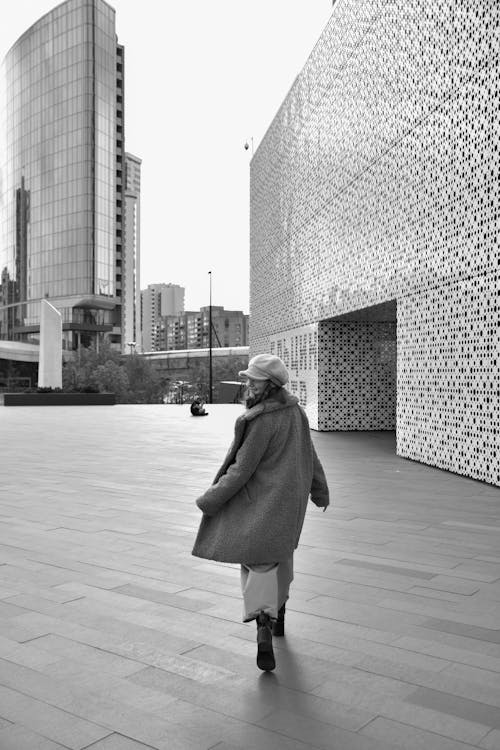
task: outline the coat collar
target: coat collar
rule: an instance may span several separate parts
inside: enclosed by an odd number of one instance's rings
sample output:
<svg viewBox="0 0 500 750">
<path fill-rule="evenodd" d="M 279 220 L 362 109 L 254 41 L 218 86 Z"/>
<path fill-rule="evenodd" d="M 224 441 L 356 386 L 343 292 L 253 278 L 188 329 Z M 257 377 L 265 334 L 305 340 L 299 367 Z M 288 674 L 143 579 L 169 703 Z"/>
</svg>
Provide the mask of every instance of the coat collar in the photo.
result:
<svg viewBox="0 0 500 750">
<path fill-rule="evenodd" d="M 285 390 L 281 390 L 279 398 L 270 398 L 253 406 L 242 414 L 240 418 L 246 421 L 251 421 L 263 413 L 268 413 L 292 407 L 298 404 L 298 398 Z"/>
</svg>

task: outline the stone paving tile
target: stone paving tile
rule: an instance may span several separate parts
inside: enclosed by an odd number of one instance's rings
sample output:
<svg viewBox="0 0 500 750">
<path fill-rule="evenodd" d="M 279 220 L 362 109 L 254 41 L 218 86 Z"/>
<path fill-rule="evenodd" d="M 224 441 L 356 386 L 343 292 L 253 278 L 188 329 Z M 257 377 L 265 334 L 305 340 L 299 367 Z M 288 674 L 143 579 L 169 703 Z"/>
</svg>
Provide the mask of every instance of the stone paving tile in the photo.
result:
<svg viewBox="0 0 500 750">
<path fill-rule="evenodd" d="M 67 746 L 57 743 L 18 724 L 11 724 L 9 728 L 0 729 L 0 748 L 3 750 L 64 750 Z"/>
<path fill-rule="evenodd" d="M 50 664 L 56 663 L 60 660 L 59 656 L 44 652 L 30 644 L 22 644 L 4 637 L 0 635 L 0 658 L 13 662 L 17 664 L 35 669 L 40 669 Z"/>
<path fill-rule="evenodd" d="M 470 596 L 478 591 L 477 588 L 469 593 L 462 593 L 448 592 L 431 587 L 431 588 L 420 585 L 421 586 L 414 586 L 408 589 L 408 593 L 415 596 L 428 598 L 429 599 L 435 599 L 441 602 L 448 602 L 462 604 L 465 596 Z M 390 597 L 394 598 L 395 593 Z"/>
<path fill-rule="evenodd" d="M 281 649 L 276 642 L 275 649 L 280 666 L 277 682 L 285 687 L 307 693 L 330 677 L 335 665 L 320 658 L 315 658 L 311 654 L 303 655 L 291 650 Z M 240 675 L 245 674 L 249 679 L 255 672 L 255 648 L 252 644 L 245 655 L 241 655 L 241 649 L 231 651 L 227 648 L 199 647 L 188 653 L 194 659 L 209 664 L 224 664 L 227 669 L 232 671 L 233 675 Z"/>
<path fill-rule="evenodd" d="M 481 627 L 477 625 L 467 624 L 459 621 L 434 618 L 429 618 L 423 622 L 424 627 L 456 635 L 464 636 L 484 642 L 484 641 L 497 644 L 500 644 L 500 630 L 489 627 Z M 483 616 L 483 620 L 491 621 L 489 618 Z M 478 620 L 479 616 L 474 619 Z"/>
<path fill-rule="evenodd" d="M 381 605 L 376 606 L 342 600 L 334 597 L 324 596 L 317 596 L 302 605 L 302 610 L 307 612 L 334 620 L 362 626 L 368 623 L 372 629 L 398 634 L 406 631 L 408 624 L 419 625 L 424 623 L 425 618 L 416 614 L 403 612 L 395 607 L 390 609 Z"/>
<path fill-rule="evenodd" d="M 424 580 L 429 580 L 434 577 L 435 573 L 424 572 L 424 571 L 414 569 L 404 568 L 394 565 L 389 565 L 352 559 L 343 558 L 335 562 L 337 564 L 351 566 L 392 573 L 392 574 L 401 575 Z"/>
<path fill-rule="evenodd" d="M 45 676 L 61 681 L 77 683 L 79 688 L 92 693 L 96 697 L 105 700 L 112 696 L 114 702 L 130 706 L 139 711 L 163 716 L 170 705 L 177 700 L 172 696 L 137 685 L 129 680 L 83 666 L 80 662 L 65 659 L 54 664 L 48 665 L 41 670 Z"/>
<path fill-rule="evenodd" d="M 446 630 L 431 629 L 426 627 L 416 626 L 418 627 L 409 627 L 406 635 L 412 638 L 420 639 L 444 645 L 453 648 L 462 649 L 466 652 L 474 652 L 480 654 L 494 657 L 495 659 L 500 658 L 500 644 L 494 643 L 490 641 L 484 641 L 477 638 L 464 635 L 457 635 Z"/>
<path fill-rule="evenodd" d="M 278 709 L 296 712 L 311 719 L 315 719 L 340 728 L 356 731 L 373 718 L 373 713 L 361 709 L 355 706 L 350 706 L 331 700 L 326 700 L 305 692 L 304 673 L 307 669 L 307 665 L 293 657 L 290 663 L 286 658 L 281 648 L 277 653 L 280 665 L 280 673 L 275 673 L 273 681 L 263 681 L 259 686 L 259 691 L 268 698 L 268 707 L 272 706 Z M 255 667 L 255 655 L 252 651 L 238 669 L 237 654 L 231 655 L 231 667 L 239 677 L 241 682 L 242 678 L 249 679 Z M 206 659 L 211 663 L 222 656 L 220 650 L 205 647 L 201 647 L 196 650 L 197 658 Z"/>
<path fill-rule="evenodd" d="M 61 636 L 51 634 L 39 638 L 30 642 L 31 645 L 43 652 L 47 652 L 63 659 L 70 659 L 100 670 L 105 673 L 118 676 L 127 676 L 142 668 L 142 665 L 138 662 L 102 649 L 98 649 Z"/>
<path fill-rule="evenodd" d="M 496 706 L 482 702 L 465 698 L 443 691 L 426 688 L 420 688 L 408 697 L 408 701 L 415 705 L 433 709 L 442 713 L 467 719 L 469 721 L 479 723 L 490 728 L 500 728 L 500 709 Z"/>
<path fill-rule="evenodd" d="M 132 740 L 118 733 L 114 733 L 90 746 L 85 750 L 155 750 L 152 745 L 148 745 Z"/>
<path fill-rule="evenodd" d="M 145 587 L 141 587 L 131 584 L 113 588 L 116 593 L 139 599 L 162 604 L 169 604 L 181 609 L 186 609 L 192 611 L 198 611 L 206 608 L 206 600 L 200 599 L 198 600 L 182 595 L 158 591 Z"/>
<path fill-rule="evenodd" d="M 481 668 L 470 665 L 466 665 L 453 663 L 448 665 L 443 672 L 443 677 L 447 677 L 451 676 L 484 686 L 488 686 L 496 691 L 500 691 L 500 674 L 495 671 L 491 671 L 491 667 L 487 666 Z"/>
<path fill-rule="evenodd" d="M 438 643 L 428 640 L 419 639 L 405 636 L 395 641 L 393 645 L 406 653 L 411 652 L 415 654 L 424 654 L 437 657 L 444 660 L 458 664 L 463 664 L 485 669 L 491 670 L 495 672 L 500 672 L 500 658 L 489 655 L 485 655 L 457 647 L 449 646 L 443 643 Z"/>
<path fill-rule="evenodd" d="M 18 627 L 14 631 L 14 636 L 18 630 L 24 643 L 39 637 L 55 633 L 92 646 L 96 648 L 112 651 L 116 654 L 130 658 L 136 658 L 140 661 L 143 655 L 154 654 L 156 647 L 162 654 L 181 653 L 187 651 L 203 642 L 176 636 L 170 632 L 154 630 L 154 628 L 135 625 L 110 617 L 82 615 L 80 619 L 86 624 L 82 625 L 76 617 L 71 620 L 59 619 L 36 613 L 32 613 L 14 618 Z M 29 638 L 24 637 L 31 632 Z"/>
<path fill-rule="evenodd" d="M 402 750 L 471 750 L 471 745 L 447 738 L 435 733 L 413 727 L 381 717 L 378 717 L 360 730 L 360 734 L 393 744 Z"/>
<path fill-rule="evenodd" d="M 32 639 L 47 634 L 46 628 L 34 622 L 32 622 L 25 624 L 21 623 L 18 617 L 14 617 L 3 621 L 0 618 L 0 636 L 4 637 L 13 641 L 20 643 L 27 642 Z M 31 615 L 28 612 L 28 617 Z"/>
<path fill-rule="evenodd" d="M 177 698 L 190 702 L 193 710 L 193 706 L 206 708 L 218 713 L 224 717 L 229 717 L 248 722 L 254 722 L 266 715 L 270 711 L 269 697 L 261 695 L 252 683 L 241 684 L 236 677 L 223 683 L 217 685 L 215 689 L 210 689 L 183 676 L 152 667 L 137 673 L 129 678 L 132 682 L 158 691 L 162 691 Z"/>
<path fill-rule="evenodd" d="M 398 748 L 389 742 L 387 737 L 380 741 L 375 738 L 333 727 L 316 719 L 312 720 L 297 713 L 288 711 L 277 711 L 270 714 L 259 722 L 259 726 L 298 740 L 305 742 L 322 750 L 335 750 L 339 748 L 346 750 L 389 750 Z"/>
<path fill-rule="evenodd" d="M 8 589 L 1 586 L 0 587 L 0 600 L 2 600 L 11 596 L 15 595 L 16 593 L 12 587 L 12 589 Z"/>
<path fill-rule="evenodd" d="M 208 740 L 215 742 L 217 738 L 198 722 L 196 726 L 180 725 L 173 713 L 161 718 L 152 714 L 115 701 L 110 697 L 104 699 L 90 690 L 82 689 L 78 684 L 67 681 L 50 679 L 41 673 L 4 663 L 0 670 L 0 682 L 10 687 L 0 687 L 0 705 L 7 718 L 26 725 L 46 736 L 78 750 L 107 735 L 114 731 L 162 750 L 203 750 Z"/>
<path fill-rule="evenodd" d="M 429 616 L 427 622 L 423 624 L 426 628 L 430 625 L 429 620 L 442 620 L 469 626 L 495 630 L 500 616 L 500 607 L 496 604 L 487 599 L 483 599 L 479 608 L 481 597 L 477 596 L 472 599 L 459 602 L 449 602 L 434 600 L 417 601 L 415 597 L 410 594 L 397 594 L 396 597 L 389 596 L 378 603 L 380 607 L 398 611 L 398 612 L 425 616 Z"/>
<path fill-rule="evenodd" d="M 494 729 L 480 742 L 479 747 L 488 750 L 497 750 L 500 746 L 500 730 Z"/>
<path fill-rule="evenodd" d="M 190 418 L 187 407 L 133 406 L 4 410 L 0 424 L 3 440 L 0 531 L 0 714 L 8 723 L 0 732 L 8 733 L 43 750 L 81 745 L 87 726 L 98 727 L 86 745 L 101 750 L 182 750 L 237 749 L 303 750 L 307 748 L 437 750 L 500 747 L 497 723 L 500 664 L 499 618 L 500 612 L 500 496 L 499 489 L 394 456 L 394 436 L 387 433 L 312 433 L 330 482 L 334 504 L 325 515 L 310 507 L 296 559 L 296 576 L 287 616 L 287 637 L 276 645 L 278 667 L 274 675 L 262 675 L 255 667 L 255 630 L 242 622 L 237 568 L 191 558 L 190 551 L 200 516 L 193 499 L 209 485 L 231 440 L 237 406 L 215 405 L 203 425 Z M 32 724 L 24 726 L 14 706 L 21 705 Z M 74 722 L 75 736 L 67 738 L 67 716 Z"/>
<path fill-rule="evenodd" d="M 312 692 L 317 695 L 351 705 L 356 705 L 375 714 L 450 738 L 474 745 L 483 738 L 490 729 L 490 727 L 475 720 L 448 712 L 441 712 L 437 706 L 422 706 L 418 703 L 408 699 L 421 689 L 402 682 L 402 687 L 392 686 L 392 696 L 383 692 L 384 685 L 391 685 L 390 681 L 381 679 L 377 680 L 367 675 L 363 678 L 348 676 L 341 677 L 336 674 L 335 681 L 328 682 Z"/>
<path fill-rule="evenodd" d="M 9 601 L 4 600 L 0 601 L 0 618 L 11 618 L 21 614 L 25 613 L 26 609 L 21 606 L 17 606 L 13 603 L 12 599 Z M 14 597 L 15 600 L 18 597 Z"/>
<path fill-rule="evenodd" d="M 349 642 L 349 648 L 343 648 L 291 634 L 289 626 L 287 636 L 281 640 L 274 639 L 274 648 L 278 651 L 298 657 L 304 656 L 311 658 L 313 664 L 315 659 L 321 660 L 329 664 L 329 669 L 333 670 L 336 665 L 355 665 L 364 655 L 354 650 L 356 640 Z M 255 637 L 253 629 L 247 628 L 243 631 L 237 632 L 220 642 L 223 648 L 236 653 L 250 653 L 255 663 Z M 238 645 L 235 648 L 235 641 Z M 374 643 L 374 648 L 378 645 Z"/>
<path fill-rule="evenodd" d="M 99 726 L 97 722 L 91 722 L 76 716 L 71 713 L 49 704 L 42 699 L 36 699 L 19 691 L 0 685 L 0 709 L 5 718 L 14 723 L 20 724 L 33 732 L 73 750 L 80 750 L 95 741 L 109 734 L 109 729 Z M 1 731 L 9 732 L 9 729 Z"/>
<path fill-rule="evenodd" d="M 235 736 L 235 732 L 227 732 L 229 747 L 247 750 L 261 750 L 265 748 L 271 750 L 309 750 L 313 748 L 319 748 L 323 750 L 380 750 L 398 750 L 395 746 L 368 737 L 338 729 L 333 729 L 327 725 L 321 726 L 318 722 L 300 721 L 296 716 L 291 715 L 291 724 L 287 727 L 287 720 L 290 715 L 286 713 L 276 716 L 276 726 L 262 727 L 246 725 L 244 729 Z M 227 747 L 223 742 L 222 748 Z"/>
</svg>

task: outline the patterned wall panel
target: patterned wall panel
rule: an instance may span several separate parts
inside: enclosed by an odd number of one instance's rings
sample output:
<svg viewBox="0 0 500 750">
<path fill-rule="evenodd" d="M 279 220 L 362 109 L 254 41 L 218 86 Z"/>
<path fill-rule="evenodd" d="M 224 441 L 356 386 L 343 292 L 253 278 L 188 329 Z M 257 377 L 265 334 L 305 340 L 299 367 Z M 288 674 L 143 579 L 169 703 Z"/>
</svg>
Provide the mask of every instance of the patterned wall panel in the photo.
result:
<svg viewBox="0 0 500 750">
<path fill-rule="evenodd" d="M 396 425 L 396 324 L 389 322 L 372 323 L 368 322 L 346 322 L 326 321 L 319 324 L 318 336 L 319 360 L 318 374 L 319 412 L 318 429 L 323 430 L 394 430 Z"/>
<path fill-rule="evenodd" d="M 260 144 L 251 163 L 251 351 L 262 351 L 290 331 L 395 298 L 398 306 L 398 377 L 398 449 L 401 454 L 498 483 L 494 467 L 498 455 L 484 436 L 497 429 L 500 395 L 489 386 L 499 360 L 491 355 L 499 348 L 497 281 L 499 254 L 500 159 L 498 117 L 500 98 L 500 3 L 494 0 L 465 3 L 454 0 L 336 0 L 330 21 Z M 461 319 L 461 335 L 474 354 L 474 346 L 490 346 L 478 367 L 473 356 L 460 359 L 461 377 L 454 381 L 447 370 L 449 333 Z M 476 415 L 470 419 L 435 404 L 438 396 L 443 403 L 459 381 L 461 401 Z M 455 291 L 477 283 L 483 288 L 481 303 Z M 449 448 L 462 429 L 469 430 L 467 445 Z M 330 408 L 327 402 L 320 405 L 319 424 L 329 424 Z M 431 341 L 406 345 L 420 331 Z M 478 309 L 483 309 L 481 334 L 473 321 Z M 331 357 L 319 341 L 319 359 Z M 422 352 L 428 352 L 433 361 L 422 364 Z M 482 400 L 489 408 L 473 411 Z"/>
<path fill-rule="evenodd" d="M 318 326 L 313 324 L 281 333 L 277 336 L 270 336 L 268 351 L 282 358 L 289 372 L 290 380 L 287 388 L 298 397 L 307 414 L 311 427 L 318 429 Z"/>
<path fill-rule="evenodd" d="M 460 282 L 404 298 L 398 304 L 397 454 L 500 485 L 500 273 L 472 277 Z"/>
</svg>

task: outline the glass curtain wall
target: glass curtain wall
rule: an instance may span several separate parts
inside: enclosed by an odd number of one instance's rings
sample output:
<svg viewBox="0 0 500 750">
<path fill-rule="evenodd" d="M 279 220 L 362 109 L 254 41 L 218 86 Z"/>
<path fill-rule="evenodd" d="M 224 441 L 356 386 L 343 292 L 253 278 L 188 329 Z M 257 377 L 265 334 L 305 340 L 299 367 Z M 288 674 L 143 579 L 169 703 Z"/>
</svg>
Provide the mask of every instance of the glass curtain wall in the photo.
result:
<svg viewBox="0 0 500 750">
<path fill-rule="evenodd" d="M 114 10 L 101 0 L 69 0 L 44 16 L 20 37 L 3 60 L 4 107 L 2 114 L 2 133 L 5 158 L 2 168 L 0 188 L 1 231 L 0 238 L 0 339 L 36 339 L 41 298 L 49 298 L 62 313 L 66 331 L 85 329 L 85 320 L 91 323 L 90 329 L 106 328 L 114 294 L 114 253 L 116 46 Z M 100 298 L 106 298 L 109 304 L 99 305 Z"/>
</svg>

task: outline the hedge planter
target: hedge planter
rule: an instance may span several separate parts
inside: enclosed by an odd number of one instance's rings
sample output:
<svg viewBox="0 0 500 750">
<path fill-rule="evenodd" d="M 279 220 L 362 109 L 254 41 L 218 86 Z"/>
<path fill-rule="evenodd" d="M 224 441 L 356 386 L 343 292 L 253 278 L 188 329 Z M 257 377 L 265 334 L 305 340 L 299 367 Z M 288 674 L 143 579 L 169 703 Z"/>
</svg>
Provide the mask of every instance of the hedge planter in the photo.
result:
<svg viewBox="0 0 500 750">
<path fill-rule="evenodd" d="M 115 393 L 82 393 L 58 392 L 56 393 L 8 393 L 4 394 L 4 406 L 45 406 L 78 405 L 113 405 L 117 402 Z"/>
</svg>

